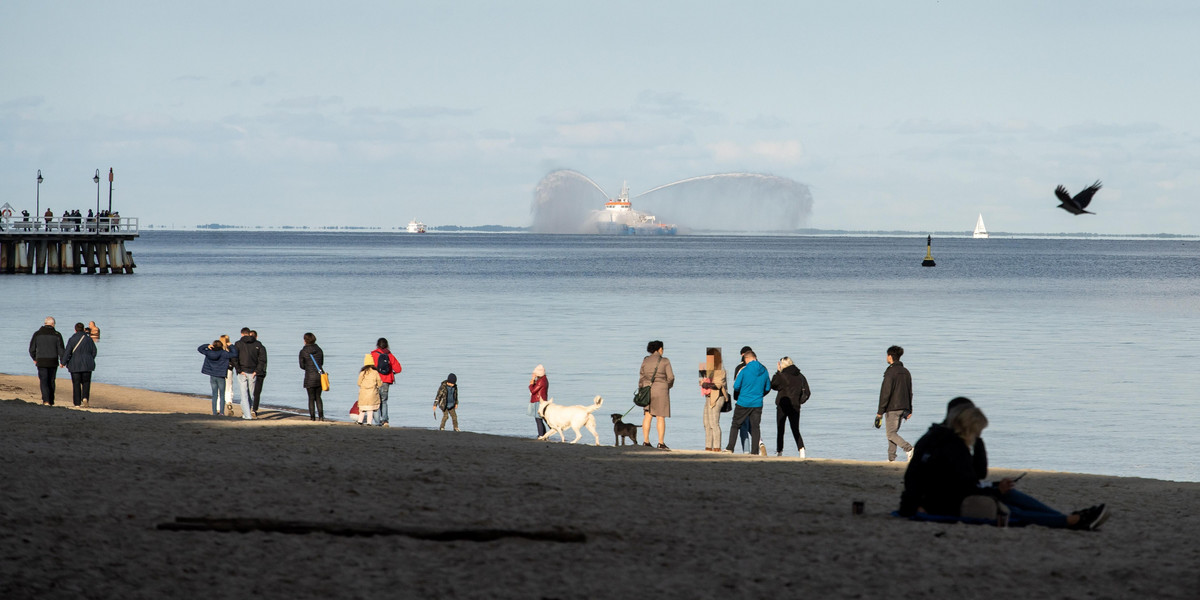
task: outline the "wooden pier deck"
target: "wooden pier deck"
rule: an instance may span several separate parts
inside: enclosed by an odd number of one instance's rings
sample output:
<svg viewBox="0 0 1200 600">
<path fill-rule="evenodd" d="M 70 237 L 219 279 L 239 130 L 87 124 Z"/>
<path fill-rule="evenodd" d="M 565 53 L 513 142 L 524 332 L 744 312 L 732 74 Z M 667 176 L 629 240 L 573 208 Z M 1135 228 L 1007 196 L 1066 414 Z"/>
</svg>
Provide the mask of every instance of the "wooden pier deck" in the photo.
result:
<svg viewBox="0 0 1200 600">
<path fill-rule="evenodd" d="M 114 217 L 76 222 L 21 220 L 8 218 L 0 219 L 0 274 L 103 274 L 112 273 L 132 274 L 135 266 L 132 253 L 126 249 L 125 243 L 138 237 L 138 218 Z"/>
</svg>

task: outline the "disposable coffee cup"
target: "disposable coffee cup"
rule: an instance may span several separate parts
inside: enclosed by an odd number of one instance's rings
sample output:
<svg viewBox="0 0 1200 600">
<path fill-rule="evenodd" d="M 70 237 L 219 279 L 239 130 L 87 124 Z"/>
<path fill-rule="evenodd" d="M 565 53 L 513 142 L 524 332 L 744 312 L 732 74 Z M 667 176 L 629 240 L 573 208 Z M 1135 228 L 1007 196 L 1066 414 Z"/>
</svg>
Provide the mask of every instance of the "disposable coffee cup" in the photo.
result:
<svg viewBox="0 0 1200 600">
<path fill-rule="evenodd" d="M 1002 513 L 997 516 L 996 521 L 996 526 L 1002 528 L 1007 528 L 1009 524 L 1009 514 L 1005 513 Z"/>
<path fill-rule="evenodd" d="M 865 508 L 865 501 L 853 501 L 852 504 L 852 515 L 863 515 Z"/>
</svg>

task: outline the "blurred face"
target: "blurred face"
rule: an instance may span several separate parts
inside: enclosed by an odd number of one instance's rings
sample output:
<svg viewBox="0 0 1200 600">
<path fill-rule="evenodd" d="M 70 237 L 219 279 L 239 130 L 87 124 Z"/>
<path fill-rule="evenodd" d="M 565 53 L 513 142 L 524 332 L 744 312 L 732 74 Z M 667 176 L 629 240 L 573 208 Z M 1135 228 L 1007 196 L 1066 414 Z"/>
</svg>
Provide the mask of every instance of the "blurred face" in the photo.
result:
<svg viewBox="0 0 1200 600">
<path fill-rule="evenodd" d="M 706 358 L 706 368 L 711 371 L 711 370 L 715 370 L 716 366 L 716 361 L 714 356 L 708 355 Z"/>
</svg>

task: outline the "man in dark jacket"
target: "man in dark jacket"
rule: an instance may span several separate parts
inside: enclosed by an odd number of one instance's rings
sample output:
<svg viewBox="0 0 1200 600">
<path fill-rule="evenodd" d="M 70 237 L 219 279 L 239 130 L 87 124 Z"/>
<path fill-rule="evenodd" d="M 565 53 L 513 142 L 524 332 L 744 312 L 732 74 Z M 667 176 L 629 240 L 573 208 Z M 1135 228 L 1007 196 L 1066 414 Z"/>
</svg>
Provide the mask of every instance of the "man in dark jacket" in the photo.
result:
<svg viewBox="0 0 1200 600">
<path fill-rule="evenodd" d="M 256 361 L 255 376 L 253 394 L 253 401 L 252 414 L 256 417 L 258 412 L 263 384 L 266 376 L 267 360 L 267 353 L 263 344 L 258 340 L 256 331 L 252 330 L 248 334 L 254 338 L 253 347 L 256 354 Z"/>
<path fill-rule="evenodd" d="M 888 441 L 888 461 L 896 461 L 897 445 L 904 450 L 908 460 L 912 461 L 913 447 L 897 433 L 902 421 L 911 418 L 913 393 L 911 375 L 900 360 L 904 351 L 901 347 L 894 345 L 888 348 L 886 359 L 889 367 L 885 370 L 874 427 L 879 428 L 881 419 L 886 420 L 886 437 Z"/>
<path fill-rule="evenodd" d="M 55 330 L 55 319 L 51 317 L 45 317 L 43 326 L 32 337 L 29 346 L 29 353 L 37 368 L 43 405 L 54 405 L 56 374 L 57 369 L 63 362 L 65 347 L 61 334 Z"/>
<path fill-rule="evenodd" d="M 931 463 L 935 457 L 944 454 L 944 449 L 953 444 L 963 444 L 962 440 L 953 430 L 951 424 L 957 414 L 975 405 L 966 397 L 957 397 L 949 402 L 945 420 L 941 423 L 934 423 L 915 445 L 912 459 L 907 466 L 904 477 L 904 490 L 901 495 L 899 511 L 902 516 L 912 516 L 921 508 L 925 508 L 927 512 L 934 512 L 943 507 L 932 506 L 924 507 L 930 498 L 946 497 L 946 490 L 941 489 L 945 482 L 936 477 Z M 983 439 L 978 437 L 971 453 L 973 470 L 977 481 L 986 479 L 988 468 L 986 449 Z"/>
<path fill-rule="evenodd" d="M 248 420 L 254 418 L 253 392 L 257 375 L 258 362 L 254 336 L 250 335 L 251 331 L 247 326 L 241 329 L 242 336 L 234 345 L 238 356 L 233 362 L 237 374 L 239 395 L 241 399 L 242 411 L 242 418 Z"/>
</svg>

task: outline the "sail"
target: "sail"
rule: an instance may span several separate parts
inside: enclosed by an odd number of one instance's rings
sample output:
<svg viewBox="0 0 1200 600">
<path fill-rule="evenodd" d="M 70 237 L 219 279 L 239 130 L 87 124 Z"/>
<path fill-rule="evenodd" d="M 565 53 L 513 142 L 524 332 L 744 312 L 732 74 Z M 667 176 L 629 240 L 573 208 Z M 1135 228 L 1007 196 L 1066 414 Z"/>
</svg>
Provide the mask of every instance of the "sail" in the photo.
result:
<svg viewBox="0 0 1200 600">
<path fill-rule="evenodd" d="M 987 238 L 988 234 L 981 213 L 978 218 L 977 223 L 974 230 L 974 238 Z"/>
</svg>

